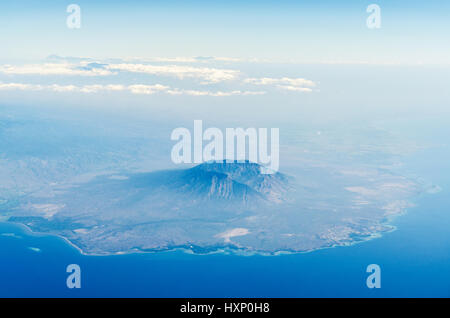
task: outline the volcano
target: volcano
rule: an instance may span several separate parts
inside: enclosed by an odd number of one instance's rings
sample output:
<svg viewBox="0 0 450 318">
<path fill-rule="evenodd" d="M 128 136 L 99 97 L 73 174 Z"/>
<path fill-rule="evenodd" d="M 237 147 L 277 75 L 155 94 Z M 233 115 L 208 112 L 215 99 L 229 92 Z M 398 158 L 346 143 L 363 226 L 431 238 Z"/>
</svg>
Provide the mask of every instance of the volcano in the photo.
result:
<svg viewBox="0 0 450 318">
<path fill-rule="evenodd" d="M 163 192 L 177 198 L 186 200 L 190 202 L 224 202 L 247 205 L 251 204 L 274 203 L 281 203 L 287 199 L 286 194 L 290 188 L 289 182 L 290 178 L 282 173 L 264 174 L 262 165 L 248 161 L 242 162 L 234 161 L 232 162 L 224 161 L 201 164 L 192 168 L 180 170 L 169 170 L 154 172 L 136 176 L 129 181 L 131 187 L 145 189 L 145 192 L 152 190 L 154 194 Z"/>
</svg>

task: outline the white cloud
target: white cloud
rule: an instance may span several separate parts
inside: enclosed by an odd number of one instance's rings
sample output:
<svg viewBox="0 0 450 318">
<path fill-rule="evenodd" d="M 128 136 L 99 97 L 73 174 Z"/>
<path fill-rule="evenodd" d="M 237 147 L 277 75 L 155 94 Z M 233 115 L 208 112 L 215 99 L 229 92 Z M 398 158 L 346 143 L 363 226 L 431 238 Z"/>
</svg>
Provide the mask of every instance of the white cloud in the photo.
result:
<svg viewBox="0 0 450 318">
<path fill-rule="evenodd" d="M 159 92 L 164 92 L 170 89 L 170 87 L 169 86 L 161 85 L 162 84 L 148 85 L 139 84 L 135 85 L 131 85 L 127 88 L 131 93 L 138 94 L 153 94 Z"/>
<path fill-rule="evenodd" d="M 256 85 L 263 85 L 267 86 L 272 85 L 278 88 L 290 91 L 306 92 L 310 92 L 318 85 L 314 82 L 303 78 L 290 78 L 286 77 L 280 78 L 272 78 L 264 77 L 262 78 L 248 78 L 243 81 L 246 83 Z"/>
<path fill-rule="evenodd" d="M 38 90 L 42 89 L 42 86 L 38 85 L 31 84 L 13 83 L 0 83 L 0 90 Z"/>
<path fill-rule="evenodd" d="M 248 95 L 261 95 L 267 93 L 263 91 L 242 91 L 238 90 L 230 91 L 211 91 L 189 90 L 171 90 L 167 92 L 172 95 L 181 95 L 181 94 L 193 96 L 210 96 L 221 97 L 237 95 L 245 96 Z"/>
<path fill-rule="evenodd" d="M 75 64 L 67 63 L 57 63 L 31 64 L 18 66 L 14 65 L 0 65 L 0 73 L 19 75 L 56 75 L 79 76 L 102 76 L 115 75 L 120 71 L 138 73 L 142 73 L 160 76 L 172 76 L 180 79 L 189 78 L 196 78 L 201 80 L 205 83 L 217 83 L 223 81 L 228 81 L 236 79 L 241 72 L 237 70 L 203 67 L 198 67 L 183 65 L 162 65 L 140 64 L 129 63 L 109 64 L 104 64 L 85 61 Z"/>
<path fill-rule="evenodd" d="M 47 63 L 43 64 L 32 64 L 19 66 L 9 65 L 4 65 L 0 66 L 0 72 L 7 74 L 24 75 L 65 75 L 72 76 L 70 75 L 83 76 L 98 76 L 113 75 L 114 73 L 108 70 L 101 68 L 87 68 L 85 63 L 76 64 L 60 63 Z"/>
<path fill-rule="evenodd" d="M 312 92 L 312 89 L 308 87 L 303 87 L 287 85 L 276 85 L 277 88 L 286 90 L 290 91 L 307 92 Z"/>
<path fill-rule="evenodd" d="M 127 90 L 134 94 L 153 94 L 163 92 L 173 95 L 210 96 L 255 95 L 264 94 L 264 91 L 242 91 L 242 85 L 266 86 L 293 92 L 312 92 L 318 86 L 314 81 L 303 78 L 294 78 L 286 77 L 274 78 L 270 77 L 248 78 L 238 70 L 234 69 L 207 67 L 182 64 L 154 64 L 125 62 L 119 61 L 110 64 L 89 58 L 65 58 L 53 57 L 60 63 L 31 64 L 18 66 L 14 65 L 0 65 L 0 73 L 19 75 L 43 75 L 80 76 L 102 76 L 115 75 L 119 77 L 125 73 L 139 73 L 161 77 L 173 77 L 184 80 L 204 84 L 215 84 L 225 82 L 235 85 L 230 91 L 215 91 L 200 89 L 174 89 L 161 84 L 149 85 L 142 84 L 112 85 L 101 85 L 97 84 L 80 86 L 55 84 L 46 87 L 41 85 L 16 83 L 2 84 L 1 89 L 7 89 L 38 90 L 45 89 L 57 92 L 70 91 L 77 91 L 85 93 L 93 93 L 101 91 L 123 91 Z M 177 57 L 175 58 L 150 58 L 149 60 L 161 62 L 174 62 L 183 63 L 216 61 L 231 62 L 236 62 L 240 59 L 217 57 L 197 57 L 191 58 Z M 9 87 L 5 85 L 16 85 L 16 87 Z M 102 60 L 111 62 L 113 60 Z"/>
<path fill-rule="evenodd" d="M 225 57 L 205 56 L 198 56 L 196 57 L 136 57 L 120 59 L 124 61 L 124 62 L 139 63 L 159 62 L 164 63 L 200 63 L 221 62 L 237 62 L 252 61 L 256 60 L 248 60 L 240 58 Z"/>
<path fill-rule="evenodd" d="M 42 89 L 53 90 L 51 91 L 60 92 L 67 92 L 80 91 L 80 88 L 74 85 L 62 85 L 55 84 L 51 85 L 42 87 Z"/>
<path fill-rule="evenodd" d="M 207 96 L 219 97 L 223 97 L 237 95 L 245 96 L 250 95 L 260 95 L 266 93 L 263 91 L 242 91 L 238 90 L 228 91 L 187 90 L 175 88 L 160 84 L 148 85 L 143 84 L 125 85 L 119 85 L 115 84 L 105 85 L 100 85 L 100 84 L 79 86 L 73 85 L 57 85 L 59 84 L 45 85 L 26 84 L 18 83 L 0 83 L 0 90 L 18 90 L 41 91 L 43 90 L 64 93 L 62 92 L 98 93 L 99 92 L 115 92 L 122 91 L 134 94 L 139 94 L 150 95 L 158 93 L 163 93 L 171 95 Z"/>
<path fill-rule="evenodd" d="M 107 66 L 107 69 L 113 71 L 122 71 L 148 74 L 155 75 L 174 76 L 181 79 L 186 78 L 197 78 L 203 80 L 204 83 L 217 83 L 217 82 L 233 80 L 237 78 L 240 72 L 237 70 L 222 69 L 202 67 L 197 67 L 181 65 L 161 65 L 139 64 L 124 63 L 120 64 L 111 64 Z"/>
</svg>

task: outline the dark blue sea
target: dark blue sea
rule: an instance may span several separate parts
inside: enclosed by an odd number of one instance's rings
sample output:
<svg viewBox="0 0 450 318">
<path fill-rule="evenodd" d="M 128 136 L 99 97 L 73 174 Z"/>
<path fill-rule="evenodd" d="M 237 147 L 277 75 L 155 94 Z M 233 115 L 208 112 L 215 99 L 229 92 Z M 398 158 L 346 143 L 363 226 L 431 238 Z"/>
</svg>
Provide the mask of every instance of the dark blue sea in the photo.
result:
<svg viewBox="0 0 450 318">
<path fill-rule="evenodd" d="M 398 228 L 378 238 L 346 247 L 330 248 L 302 254 L 271 256 L 243 256 L 219 254 L 207 255 L 192 255 L 180 251 L 149 254 L 135 254 L 112 256 L 85 256 L 59 237 L 32 235 L 24 228 L 8 223 L 0 223 L 0 293 L 0 297 L 450 297 L 450 159 L 450 151 L 446 147 L 419 152 L 406 164 L 410 170 L 440 186 L 443 191 L 433 194 L 424 194 L 415 199 L 416 207 L 409 209 L 407 214 L 399 217 L 392 223 Z M 73 263 L 81 265 L 81 289 L 68 289 L 66 285 L 66 266 Z M 366 285 L 366 266 L 374 263 L 381 266 L 381 289 L 369 289 Z"/>
</svg>

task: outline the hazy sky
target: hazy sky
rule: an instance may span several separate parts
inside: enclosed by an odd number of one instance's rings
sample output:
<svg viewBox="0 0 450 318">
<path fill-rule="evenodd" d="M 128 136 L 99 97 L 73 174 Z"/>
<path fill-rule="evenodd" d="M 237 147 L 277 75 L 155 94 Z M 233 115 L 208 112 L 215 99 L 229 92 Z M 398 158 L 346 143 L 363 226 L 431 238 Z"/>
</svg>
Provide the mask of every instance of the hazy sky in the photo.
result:
<svg viewBox="0 0 450 318">
<path fill-rule="evenodd" d="M 140 114 L 139 107 L 151 110 L 159 116 L 173 117 L 178 116 L 188 120 L 207 118 L 223 120 L 227 115 L 231 122 L 243 119 L 262 118 L 269 120 L 309 121 L 309 117 L 328 120 L 370 118 L 432 114 L 440 116 L 449 112 L 450 93 L 447 86 L 450 80 L 449 1 L 244 1 L 73 1 L 0 1 L 0 105 L 22 104 L 91 106 L 95 105 L 109 109 L 125 109 L 127 114 Z M 81 29 L 67 28 L 67 8 L 73 2 L 81 7 Z M 381 28 L 369 29 L 366 22 L 370 14 L 365 9 L 374 2 L 381 8 Z"/>
<path fill-rule="evenodd" d="M 0 1 L 0 58 L 7 62 L 17 59 L 39 59 L 51 54 L 67 56 L 122 57 L 137 57 L 160 56 L 166 57 L 187 56 L 219 56 L 264 59 L 279 61 L 321 62 L 415 63 L 450 64 L 449 17 L 450 1 L 398 1 L 392 0 L 380 1 L 244 1 L 193 1 L 46 1 Z M 69 29 L 66 25 L 66 8 L 71 2 L 81 6 L 81 29 Z M 373 2 L 381 7 L 381 29 L 369 29 L 366 24 L 367 14 L 366 9 Z"/>
</svg>

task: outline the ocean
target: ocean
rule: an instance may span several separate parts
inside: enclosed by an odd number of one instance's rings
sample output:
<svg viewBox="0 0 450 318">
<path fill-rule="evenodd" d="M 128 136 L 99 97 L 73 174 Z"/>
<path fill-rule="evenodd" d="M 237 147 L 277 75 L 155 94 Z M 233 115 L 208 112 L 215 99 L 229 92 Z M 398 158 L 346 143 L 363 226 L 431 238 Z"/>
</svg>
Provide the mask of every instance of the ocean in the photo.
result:
<svg viewBox="0 0 450 318">
<path fill-rule="evenodd" d="M 86 256 L 59 237 L 32 234 L 23 227 L 9 223 L 0 223 L 0 297 L 450 297 L 450 165 L 450 151 L 447 146 L 418 152 L 405 163 L 410 170 L 440 186 L 442 191 L 432 194 L 424 194 L 414 200 L 415 207 L 408 209 L 407 214 L 398 217 L 392 222 L 398 229 L 371 240 L 349 246 L 324 249 L 307 253 L 272 256 L 243 256 L 227 254 L 193 255 L 181 251 L 105 256 Z M 369 289 L 366 285 L 366 267 L 370 264 L 378 264 L 381 268 L 381 289 Z M 81 289 L 66 288 L 66 267 L 70 264 L 78 264 L 81 268 Z"/>
</svg>

